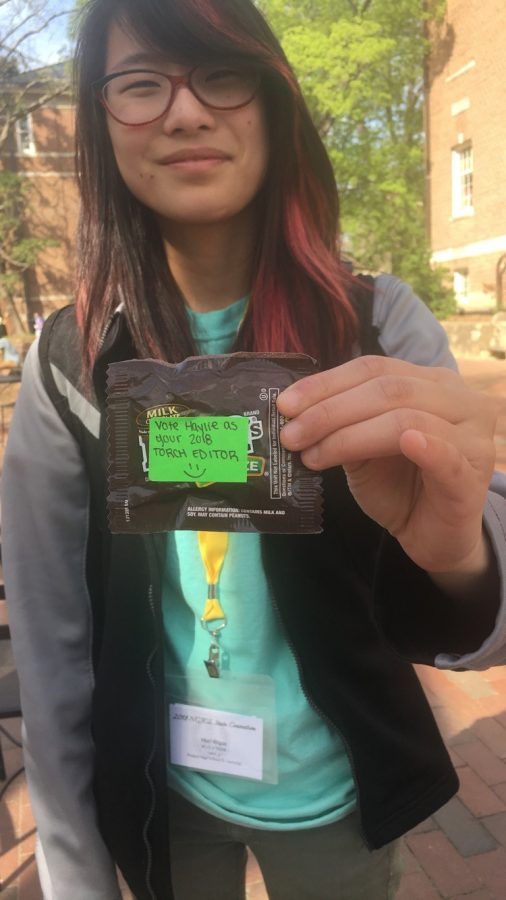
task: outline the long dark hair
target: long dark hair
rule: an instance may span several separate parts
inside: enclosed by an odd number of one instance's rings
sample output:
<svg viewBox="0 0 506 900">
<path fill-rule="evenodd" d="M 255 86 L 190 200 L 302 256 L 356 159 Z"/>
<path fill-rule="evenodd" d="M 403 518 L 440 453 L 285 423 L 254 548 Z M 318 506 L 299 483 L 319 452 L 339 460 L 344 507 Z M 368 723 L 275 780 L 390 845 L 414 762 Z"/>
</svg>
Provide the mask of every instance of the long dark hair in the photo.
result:
<svg viewBox="0 0 506 900">
<path fill-rule="evenodd" d="M 107 35 L 113 22 L 120 22 L 147 47 L 163 51 L 171 60 L 193 62 L 201 58 L 242 57 L 262 68 L 262 94 L 268 120 L 270 156 L 267 176 L 259 197 L 261 217 L 248 312 L 237 337 L 235 350 L 310 352 L 326 367 L 348 357 L 356 332 L 356 318 L 345 289 L 349 276 L 340 263 L 337 247 L 339 205 L 334 175 L 326 152 L 310 116 L 295 77 L 278 42 L 262 15 L 250 0 L 91 0 L 84 10 L 76 54 L 77 121 L 76 126 L 77 174 L 81 197 L 77 299 L 77 314 L 83 336 L 86 369 L 92 368 L 101 335 L 118 303 L 122 302 L 137 353 L 175 362 L 195 352 L 182 296 L 170 271 L 155 216 L 130 193 L 118 172 L 107 130 L 104 111 L 94 97 L 91 84 L 104 74 Z"/>
</svg>

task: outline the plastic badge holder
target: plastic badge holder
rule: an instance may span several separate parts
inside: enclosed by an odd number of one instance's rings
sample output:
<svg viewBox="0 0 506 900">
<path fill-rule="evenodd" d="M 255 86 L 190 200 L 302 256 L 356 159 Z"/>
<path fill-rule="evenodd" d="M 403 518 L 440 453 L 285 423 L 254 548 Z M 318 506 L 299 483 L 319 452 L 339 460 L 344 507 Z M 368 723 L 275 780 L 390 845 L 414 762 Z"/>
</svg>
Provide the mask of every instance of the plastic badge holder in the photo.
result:
<svg viewBox="0 0 506 900">
<path fill-rule="evenodd" d="M 168 699 L 168 745 L 171 749 L 171 734 L 170 723 L 175 705 L 188 705 L 199 708 L 207 708 L 211 705 L 215 710 L 242 715 L 254 716 L 263 722 L 263 762 L 261 778 L 255 779 L 267 783 L 278 784 L 276 707 L 275 702 L 275 689 L 273 679 L 265 675 L 234 675 L 229 672 L 223 672 L 220 679 L 210 681 L 207 675 L 197 670 L 188 670 L 185 676 L 168 673 L 166 677 L 166 695 Z M 213 771 L 206 762 L 204 753 L 200 763 L 196 760 L 191 767 L 198 771 Z M 227 777 L 242 777 L 229 772 Z M 169 751 L 169 759 L 174 755 Z"/>
</svg>

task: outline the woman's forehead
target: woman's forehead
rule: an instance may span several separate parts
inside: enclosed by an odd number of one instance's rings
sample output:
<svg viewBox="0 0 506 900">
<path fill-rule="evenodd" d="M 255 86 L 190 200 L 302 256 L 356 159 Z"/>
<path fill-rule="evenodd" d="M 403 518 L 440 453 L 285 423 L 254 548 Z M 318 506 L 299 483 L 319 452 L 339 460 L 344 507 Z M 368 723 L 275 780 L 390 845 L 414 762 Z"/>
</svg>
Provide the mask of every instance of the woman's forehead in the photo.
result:
<svg viewBox="0 0 506 900">
<path fill-rule="evenodd" d="M 197 61 L 185 62 L 174 53 L 168 50 L 164 51 L 160 48 L 148 46 L 141 38 L 137 38 L 127 27 L 117 22 L 113 22 L 110 27 L 107 42 L 105 68 L 107 74 L 126 69 L 146 66 L 155 68 L 168 65 L 172 68 L 187 67 Z"/>
</svg>

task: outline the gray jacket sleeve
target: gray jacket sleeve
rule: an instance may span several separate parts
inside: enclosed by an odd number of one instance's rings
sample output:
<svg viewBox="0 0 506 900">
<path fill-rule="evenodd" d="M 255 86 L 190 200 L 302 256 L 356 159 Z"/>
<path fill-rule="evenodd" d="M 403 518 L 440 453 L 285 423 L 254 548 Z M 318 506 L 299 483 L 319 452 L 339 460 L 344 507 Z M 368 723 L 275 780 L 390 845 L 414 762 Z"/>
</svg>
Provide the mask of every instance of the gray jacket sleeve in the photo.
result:
<svg viewBox="0 0 506 900">
<path fill-rule="evenodd" d="M 93 678 L 91 659 L 91 621 L 89 599 L 85 581 L 85 554 L 88 526 L 88 486 L 79 449 L 48 398 L 42 382 L 36 344 L 32 346 L 24 364 L 23 379 L 12 422 L 2 476 L 2 555 L 13 647 L 20 680 L 24 728 L 24 754 L 29 791 L 39 836 L 38 861 L 45 900 L 119 900 L 120 896 L 114 864 L 98 830 L 92 789 L 93 747 L 90 731 L 90 713 Z"/>
<path fill-rule="evenodd" d="M 449 349 L 445 331 L 422 302 L 405 283 L 390 275 L 383 275 L 376 279 L 374 301 L 373 324 L 379 329 L 379 342 L 387 355 L 422 365 L 441 366 L 457 369 L 457 364 Z M 487 503 L 484 513 L 484 526 L 494 552 L 500 576 L 501 602 L 494 629 L 487 639 L 475 652 L 460 656 L 456 654 L 442 652 L 437 655 L 435 661 L 437 667 L 445 669 L 457 669 L 466 668 L 479 670 L 506 663 L 506 479 L 501 473 L 497 473 L 492 480 Z"/>
</svg>

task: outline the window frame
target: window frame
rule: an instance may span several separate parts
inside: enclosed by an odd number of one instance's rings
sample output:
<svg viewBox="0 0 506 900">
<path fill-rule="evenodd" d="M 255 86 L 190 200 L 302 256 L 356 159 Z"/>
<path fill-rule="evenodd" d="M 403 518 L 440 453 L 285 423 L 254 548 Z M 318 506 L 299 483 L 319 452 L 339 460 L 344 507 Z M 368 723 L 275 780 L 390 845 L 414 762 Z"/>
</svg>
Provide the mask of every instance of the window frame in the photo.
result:
<svg viewBox="0 0 506 900">
<path fill-rule="evenodd" d="M 33 121 L 32 114 L 29 113 L 16 120 L 15 127 L 17 151 L 22 156 L 32 156 L 36 155 L 36 148 L 34 136 Z"/>
<path fill-rule="evenodd" d="M 468 268 L 461 267 L 454 270 L 453 273 L 453 287 L 457 299 L 467 299 L 470 293 L 469 289 L 470 283 L 469 272 Z"/>
<path fill-rule="evenodd" d="M 471 140 L 452 148 L 452 218 L 460 218 L 474 215 L 474 154 Z M 463 163 L 467 155 L 468 163 L 464 168 Z"/>
</svg>

